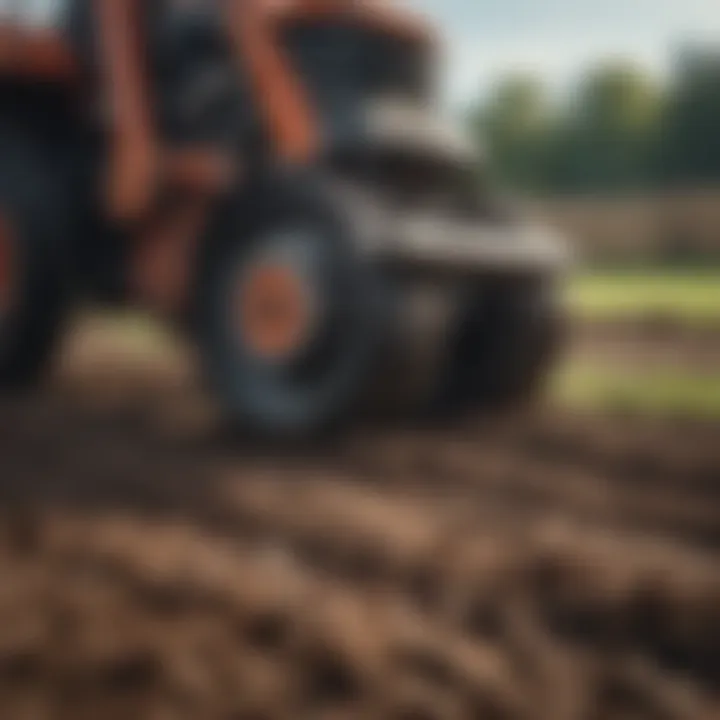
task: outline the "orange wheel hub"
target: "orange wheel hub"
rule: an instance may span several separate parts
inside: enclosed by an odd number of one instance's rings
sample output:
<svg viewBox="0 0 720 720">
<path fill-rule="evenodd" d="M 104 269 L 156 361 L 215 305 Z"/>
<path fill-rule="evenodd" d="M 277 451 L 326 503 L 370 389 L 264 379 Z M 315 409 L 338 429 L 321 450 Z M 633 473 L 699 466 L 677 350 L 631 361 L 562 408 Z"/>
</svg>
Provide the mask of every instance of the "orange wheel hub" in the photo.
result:
<svg viewBox="0 0 720 720">
<path fill-rule="evenodd" d="M 0 209 L 0 319 L 8 313 L 12 301 L 13 293 L 13 266 L 14 262 L 13 251 L 13 237 L 9 221 L 5 214 Z"/>
<path fill-rule="evenodd" d="M 240 285 L 239 292 L 239 320 L 241 333 L 245 343 L 254 354 L 269 360 L 280 360 L 292 355 L 306 342 L 310 328 L 312 316 L 309 290 L 305 281 L 296 271 L 284 264 L 263 264 L 249 271 Z"/>
</svg>

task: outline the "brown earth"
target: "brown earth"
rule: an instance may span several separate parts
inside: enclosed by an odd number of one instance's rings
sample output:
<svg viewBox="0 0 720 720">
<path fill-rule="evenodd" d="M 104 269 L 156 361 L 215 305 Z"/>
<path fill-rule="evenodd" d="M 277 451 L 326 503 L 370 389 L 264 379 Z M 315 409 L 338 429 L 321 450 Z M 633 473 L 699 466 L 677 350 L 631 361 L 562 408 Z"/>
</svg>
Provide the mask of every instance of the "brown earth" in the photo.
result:
<svg viewBox="0 0 720 720">
<path fill-rule="evenodd" d="M 562 230 L 572 241 L 584 259 L 646 264 L 650 262 L 669 263 L 680 261 L 700 263 L 717 261 L 720 256 L 720 205 L 718 189 L 696 188 L 644 196 L 640 195 L 623 195 L 615 197 L 587 197 L 559 199 L 536 203 L 535 211 Z"/>
<path fill-rule="evenodd" d="M 270 455 L 228 440 L 188 383 L 186 363 L 176 357 L 147 361 L 77 342 L 53 387 L 39 399 L 0 406 L 0 719 L 5 720 L 248 720 L 350 718 L 405 720 L 484 718 L 491 720 L 708 719 L 720 716 L 720 425 L 542 414 L 520 421 L 449 429 L 365 428 L 338 446 Z"/>
<path fill-rule="evenodd" d="M 576 322 L 572 332 L 574 358 L 592 361 L 597 364 L 605 362 L 625 366 L 631 369 L 639 367 L 648 369 L 659 368 L 679 368 L 704 373 L 716 374 L 720 368 L 720 328 L 714 326 L 706 327 L 689 325 L 676 321 L 658 318 L 633 321 L 618 321 L 583 323 Z"/>
</svg>

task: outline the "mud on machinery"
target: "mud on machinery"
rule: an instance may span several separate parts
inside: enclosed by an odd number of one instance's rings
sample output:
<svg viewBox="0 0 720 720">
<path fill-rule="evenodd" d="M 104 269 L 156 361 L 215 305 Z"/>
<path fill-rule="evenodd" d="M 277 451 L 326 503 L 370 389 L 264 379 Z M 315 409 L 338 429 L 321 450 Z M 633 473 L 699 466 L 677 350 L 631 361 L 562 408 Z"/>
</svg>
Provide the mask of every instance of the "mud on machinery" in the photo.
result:
<svg viewBox="0 0 720 720">
<path fill-rule="evenodd" d="M 415 412 L 458 412 L 513 403 L 537 390 L 557 339 L 556 279 L 565 265 L 565 249 L 547 230 L 510 214 L 473 180 L 477 160 L 458 131 L 435 115 L 434 80 L 436 40 L 431 26 L 382 2 L 337 0 L 0 0 L 0 386 L 5 392 L 34 385 L 47 369 L 70 307 L 79 300 L 135 304 L 160 313 L 192 333 L 209 386 L 231 422 L 269 438 L 306 436 L 334 426 L 376 403 Z"/>
</svg>

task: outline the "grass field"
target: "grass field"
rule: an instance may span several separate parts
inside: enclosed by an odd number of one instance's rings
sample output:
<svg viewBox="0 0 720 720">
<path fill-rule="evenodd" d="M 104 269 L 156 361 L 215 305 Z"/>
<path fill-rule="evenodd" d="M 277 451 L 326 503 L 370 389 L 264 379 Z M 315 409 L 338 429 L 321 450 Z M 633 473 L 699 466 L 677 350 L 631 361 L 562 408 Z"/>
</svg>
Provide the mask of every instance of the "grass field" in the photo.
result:
<svg viewBox="0 0 720 720">
<path fill-rule="evenodd" d="M 621 325 L 652 320 L 666 321 L 673 325 L 711 332 L 720 327 L 720 268 L 672 269 L 603 270 L 589 271 L 572 278 L 567 291 L 567 300 L 571 315 L 584 323 L 609 323 Z M 666 367 L 645 368 L 636 364 L 625 365 L 621 357 L 609 362 L 571 356 L 555 377 L 554 395 L 562 404 L 599 410 L 627 410 L 633 412 L 720 418 L 720 364 L 716 371 L 706 367 L 701 370 L 691 364 L 676 360 Z M 675 348 L 681 358 L 683 340 L 679 332 Z"/>
<path fill-rule="evenodd" d="M 660 318 L 697 325 L 720 325 L 720 268 L 705 269 L 701 268 L 690 270 L 652 270 L 588 271 L 579 275 L 569 283 L 567 298 L 571 310 L 581 318 L 593 321 L 629 321 L 646 318 Z"/>
<path fill-rule="evenodd" d="M 552 395 L 563 405 L 580 408 L 613 411 L 627 411 L 632 413 L 720 419 L 720 368 L 717 373 L 700 375 L 684 368 L 669 368 L 658 371 L 644 372 L 640 369 L 628 369 L 621 366 L 596 365 L 571 361 L 556 377 Z"/>
</svg>

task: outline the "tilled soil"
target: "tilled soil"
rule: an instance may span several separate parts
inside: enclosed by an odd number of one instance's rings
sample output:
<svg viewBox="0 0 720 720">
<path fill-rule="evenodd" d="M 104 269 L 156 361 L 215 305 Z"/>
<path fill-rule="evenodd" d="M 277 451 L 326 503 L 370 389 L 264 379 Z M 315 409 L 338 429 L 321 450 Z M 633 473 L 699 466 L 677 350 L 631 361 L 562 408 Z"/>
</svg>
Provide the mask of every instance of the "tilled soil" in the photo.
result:
<svg viewBox="0 0 720 720">
<path fill-rule="evenodd" d="M 338 446 L 267 454 L 227 439 L 189 385 L 183 363 L 154 364 L 79 353 L 48 392 L 35 400 L 7 403 L 0 408 L 0 712 L 1 720 L 212 720 L 334 719 L 443 720 L 482 718 L 502 720 L 701 719 L 720 718 L 720 425 L 542 413 L 523 420 L 442 429 L 381 427 L 361 430 Z"/>
</svg>

